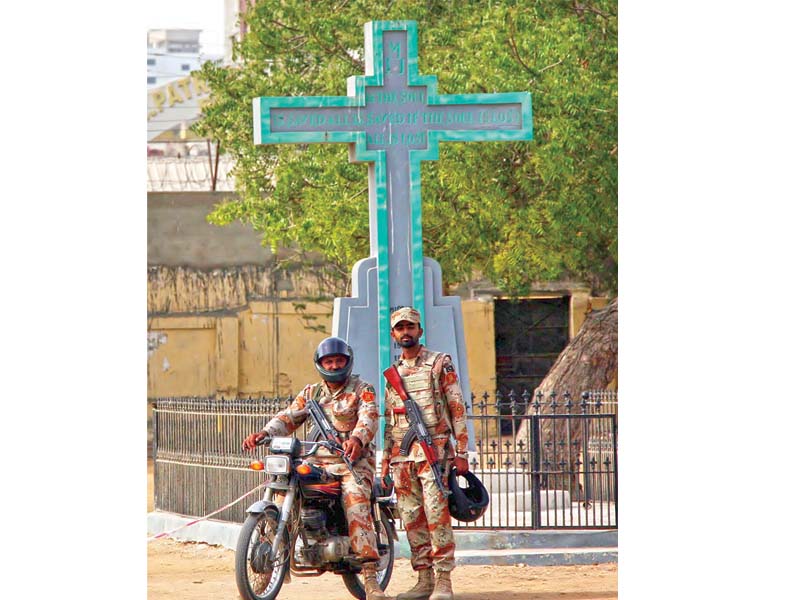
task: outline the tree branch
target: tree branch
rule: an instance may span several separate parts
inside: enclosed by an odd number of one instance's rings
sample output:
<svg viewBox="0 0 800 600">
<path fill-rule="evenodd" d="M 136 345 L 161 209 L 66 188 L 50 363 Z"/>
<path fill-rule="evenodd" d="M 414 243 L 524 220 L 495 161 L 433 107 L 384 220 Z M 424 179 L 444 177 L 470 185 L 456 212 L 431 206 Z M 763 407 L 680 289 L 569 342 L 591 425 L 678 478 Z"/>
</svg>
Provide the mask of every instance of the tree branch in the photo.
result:
<svg viewBox="0 0 800 600">
<path fill-rule="evenodd" d="M 563 58 L 555 63 L 553 63 L 539 70 L 538 73 L 540 74 L 547 70 L 556 66 L 557 66 L 563 62 Z"/>
<path fill-rule="evenodd" d="M 368 186 L 364 187 L 363 187 L 348 198 L 347 200 L 350 201 L 356 198 L 365 192 L 368 192 Z"/>
<path fill-rule="evenodd" d="M 511 48 L 513 56 L 518 63 L 527 71 L 534 76 L 536 74 L 534 70 L 529 67 L 522 59 L 519 53 L 514 36 L 515 34 L 515 30 L 513 22 L 513 19 L 509 18 L 508 20 L 509 24 L 509 44 Z"/>
<path fill-rule="evenodd" d="M 273 18 L 271 22 L 280 27 L 284 29 L 291 30 L 289 31 L 301 32 L 301 30 L 297 28 L 291 27 Z"/>
<path fill-rule="evenodd" d="M 363 71 L 364 67 L 363 62 L 355 59 L 350 54 L 346 49 L 344 49 L 338 40 L 334 40 L 334 45 L 333 50 L 330 46 L 326 46 L 318 36 L 312 30 L 311 35 L 312 37 L 326 53 L 341 58 L 346 58 L 346 61 Z"/>
<path fill-rule="evenodd" d="M 582 17 L 584 11 L 588 11 L 602 17 L 606 19 L 616 15 L 612 13 L 605 13 L 598 9 L 588 4 L 580 3 L 576 0 L 573 3 L 573 9 L 578 16 Z"/>
</svg>

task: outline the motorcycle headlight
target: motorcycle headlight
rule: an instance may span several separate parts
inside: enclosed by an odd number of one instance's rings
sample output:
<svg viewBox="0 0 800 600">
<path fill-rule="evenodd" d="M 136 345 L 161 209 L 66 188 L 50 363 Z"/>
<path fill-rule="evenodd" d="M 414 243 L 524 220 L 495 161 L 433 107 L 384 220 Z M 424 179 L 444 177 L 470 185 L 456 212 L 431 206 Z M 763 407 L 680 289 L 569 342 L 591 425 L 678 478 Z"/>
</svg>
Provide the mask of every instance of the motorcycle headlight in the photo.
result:
<svg viewBox="0 0 800 600">
<path fill-rule="evenodd" d="M 267 456 L 264 461 L 264 472 L 277 475 L 288 474 L 290 471 L 290 461 L 288 456 Z"/>
</svg>

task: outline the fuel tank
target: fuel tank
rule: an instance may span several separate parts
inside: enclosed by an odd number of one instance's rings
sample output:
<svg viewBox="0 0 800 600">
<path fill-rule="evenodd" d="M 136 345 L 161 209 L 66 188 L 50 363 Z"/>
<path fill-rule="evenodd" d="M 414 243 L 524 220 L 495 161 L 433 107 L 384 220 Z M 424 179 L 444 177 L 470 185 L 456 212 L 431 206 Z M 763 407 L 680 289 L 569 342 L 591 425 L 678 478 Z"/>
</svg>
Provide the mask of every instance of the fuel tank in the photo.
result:
<svg viewBox="0 0 800 600">
<path fill-rule="evenodd" d="M 295 468 L 303 496 L 310 499 L 338 497 L 341 493 L 341 481 L 320 467 L 304 461 Z"/>
</svg>

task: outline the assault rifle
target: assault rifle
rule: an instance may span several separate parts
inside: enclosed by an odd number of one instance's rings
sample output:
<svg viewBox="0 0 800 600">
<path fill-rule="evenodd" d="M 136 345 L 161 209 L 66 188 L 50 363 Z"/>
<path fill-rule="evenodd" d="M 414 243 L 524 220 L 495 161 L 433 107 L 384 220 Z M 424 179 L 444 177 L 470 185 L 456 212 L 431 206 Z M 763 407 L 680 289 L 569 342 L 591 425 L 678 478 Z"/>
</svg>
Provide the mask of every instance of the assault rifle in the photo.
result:
<svg viewBox="0 0 800 600">
<path fill-rule="evenodd" d="M 396 366 L 393 365 L 387 369 L 383 373 L 387 381 L 404 402 L 406 415 L 410 428 L 403 438 L 400 447 L 401 456 L 407 456 L 414 441 L 418 441 L 433 473 L 436 484 L 445 498 L 452 492 L 442 483 L 441 466 L 438 459 L 438 452 L 434 446 L 432 438 L 423 421 L 419 407 L 408 395 Z"/>
<path fill-rule="evenodd" d="M 345 455 L 344 450 L 339 440 L 337 432 L 328 420 L 324 412 L 315 399 L 310 399 L 305 403 L 310 415 L 315 424 L 315 428 L 319 431 L 323 438 L 321 444 L 331 451 L 340 455 L 348 469 L 352 474 L 356 482 L 360 485 L 364 479 L 355 471 L 352 461 Z"/>
</svg>

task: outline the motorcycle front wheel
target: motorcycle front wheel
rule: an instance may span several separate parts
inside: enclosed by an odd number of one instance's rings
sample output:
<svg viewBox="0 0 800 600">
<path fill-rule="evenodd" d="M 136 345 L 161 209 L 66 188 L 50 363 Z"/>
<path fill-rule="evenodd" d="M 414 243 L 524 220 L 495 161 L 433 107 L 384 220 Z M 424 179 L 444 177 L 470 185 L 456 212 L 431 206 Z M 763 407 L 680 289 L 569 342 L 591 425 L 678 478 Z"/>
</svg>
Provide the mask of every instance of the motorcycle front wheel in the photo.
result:
<svg viewBox="0 0 800 600">
<path fill-rule="evenodd" d="M 246 600 L 275 600 L 282 586 L 289 567 L 289 540 L 288 531 L 284 528 L 281 550 L 275 561 L 269 561 L 269 554 L 276 541 L 275 537 L 280 513 L 273 507 L 269 507 L 264 513 L 257 515 L 249 515 L 242 526 L 235 553 L 235 575 L 237 587 L 241 597 Z"/>
<path fill-rule="evenodd" d="M 394 555 L 394 540 L 391 538 L 383 518 L 377 521 L 380 543 L 387 545 L 385 553 L 381 555 L 376 578 L 380 588 L 384 590 L 387 588 L 393 571 Z M 366 600 L 366 593 L 363 582 L 363 578 L 358 574 L 350 572 L 342 574 L 344 583 L 351 595 L 360 600 Z"/>
</svg>

